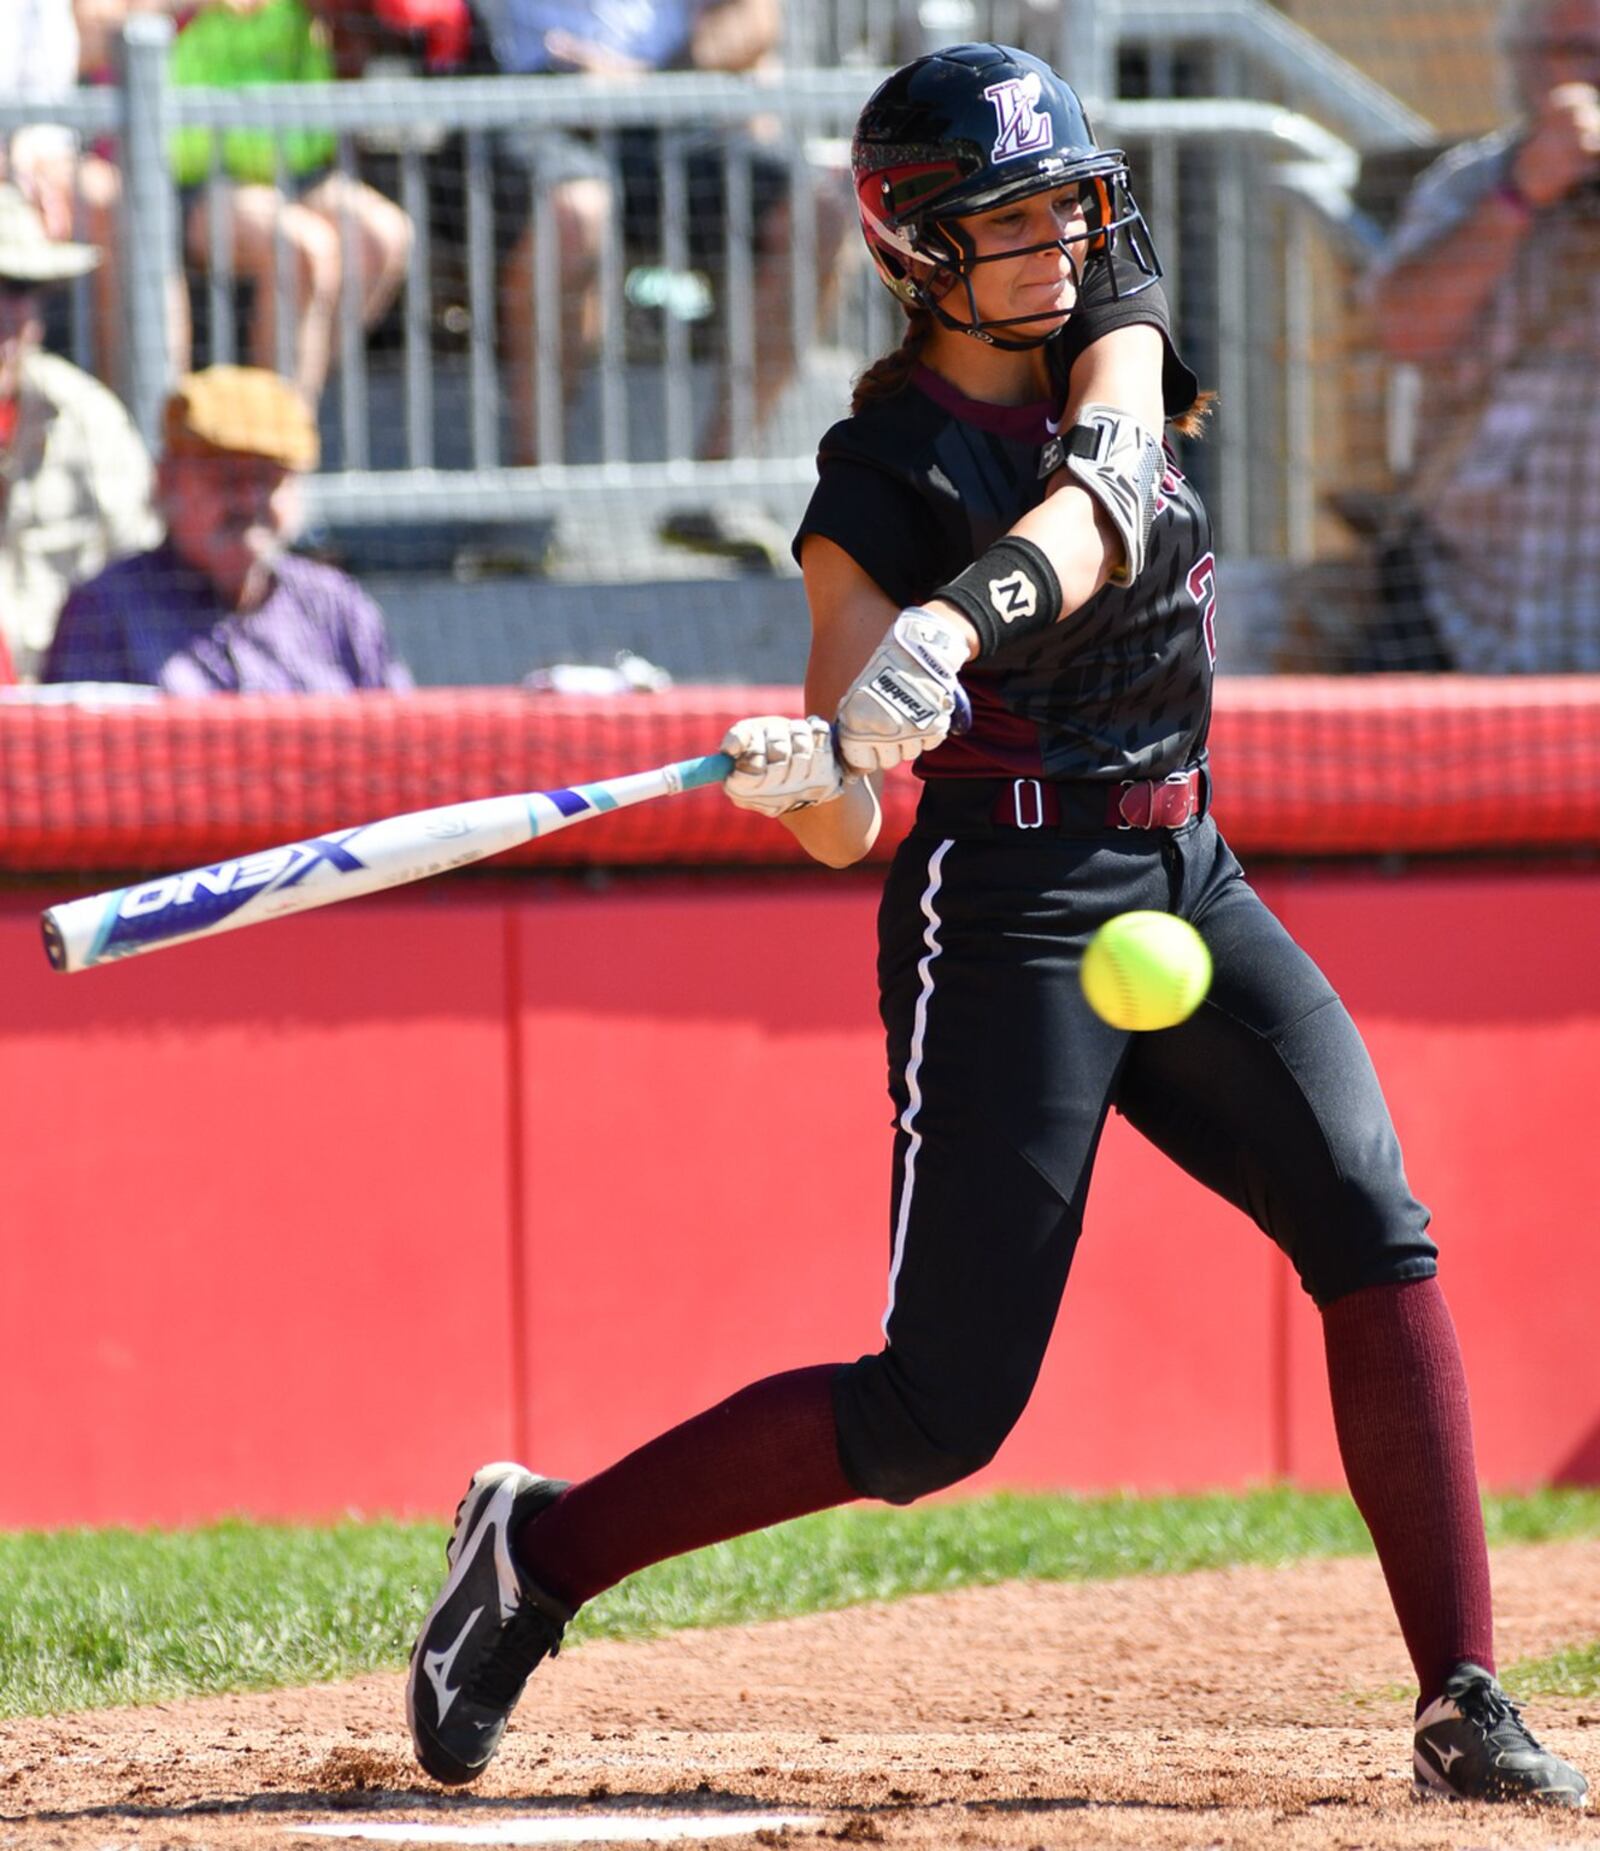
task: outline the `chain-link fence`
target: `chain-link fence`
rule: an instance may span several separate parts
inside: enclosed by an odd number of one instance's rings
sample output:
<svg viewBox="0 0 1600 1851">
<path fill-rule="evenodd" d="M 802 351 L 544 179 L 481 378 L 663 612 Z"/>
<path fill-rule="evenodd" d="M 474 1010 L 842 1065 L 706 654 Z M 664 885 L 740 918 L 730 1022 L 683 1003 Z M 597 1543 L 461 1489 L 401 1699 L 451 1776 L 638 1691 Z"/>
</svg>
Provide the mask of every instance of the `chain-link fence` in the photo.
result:
<svg viewBox="0 0 1600 1851">
<path fill-rule="evenodd" d="M 864 97 L 893 61 L 955 38 L 991 34 L 1057 59 L 1090 101 L 1101 140 L 1124 146 L 1162 255 L 1179 343 L 1220 404 L 1207 439 L 1178 446 L 1213 511 L 1233 625 L 1224 668 L 1447 666 L 1451 651 L 1392 613 L 1418 567 L 1404 477 L 1425 447 L 1419 363 L 1382 339 L 1367 278 L 1408 187 L 1444 146 L 1497 120 L 1504 91 L 1490 5 L 1353 4 L 1331 19 L 1254 0 L 841 0 L 787 12 L 781 58 L 750 74 L 424 76 L 372 59 L 363 77 L 219 88 L 161 18 L 130 23 L 120 83 L 51 104 L 0 103 L 0 127 L 27 130 L 45 117 L 75 138 L 80 178 L 96 163 L 113 177 L 108 193 L 77 187 L 77 229 L 104 246 L 106 263 L 51 299 L 49 344 L 120 391 L 149 445 L 174 374 L 208 362 L 255 361 L 295 380 L 316 406 L 321 456 L 307 491 L 311 539 L 395 601 L 431 680 L 502 679 L 537 656 L 628 648 L 684 672 L 763 677 L 797 670 L 793 569 L 784 541 L 808 495 L 817 436 L 844 410 L 853 374 L 898 338 L 899 313 L 860 257 L 846 168 L 849 132 Z M 657 599 L 661 613 L 593 629 L 586 587 L 689 582 Z M 1548 665 L 1585 667 L 1594 623 L 1583 586 L 1565 596 L 1570 635 Z M 542 639 L 516 630 L 511 585 L 545 598 Z M 14 654 L 32 660 L 49 623 L 8 619 Z M 459 617 L 468 591 L 494 623 Z"/>
</svg>

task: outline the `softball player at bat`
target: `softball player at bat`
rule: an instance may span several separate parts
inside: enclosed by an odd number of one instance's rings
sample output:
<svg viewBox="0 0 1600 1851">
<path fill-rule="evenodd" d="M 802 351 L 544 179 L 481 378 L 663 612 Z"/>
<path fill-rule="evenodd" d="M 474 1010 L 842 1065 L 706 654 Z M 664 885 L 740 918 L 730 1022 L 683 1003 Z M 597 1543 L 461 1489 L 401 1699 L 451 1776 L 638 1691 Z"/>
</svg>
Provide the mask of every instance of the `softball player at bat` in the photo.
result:
<svg viewBox="0 0 1600 1851">
<path fill-rule="evenodd" d="M 1003 46 L 965 44 L 916 60 L 882 85 L 860 117 L 852 154 L 864 235 L 878 271 L 907 313 L 905 343 L 862 377 L 852 415 L 823 438 L 817 487 L 797 540 L 814 626 L 806 699 L 816 719 L 751 718 L 729 733 L 731 800 L 777 817 L 819 861 L 845 866 L 866 854 L 878 829 L 877 773 L 909 759 L 924 780 L 916 822 L 886 878 L 878 966 L 895 1110 L 889 1301 L 877 1354 L 768 1377 L 573 1486 L 502 1463 L 477 1472 L 457 1514 L 446 1581 L 411 1656 L 407 1709 L 421 1765 L 442 1782 L 471 1781 L 491 1759 L 526 1680 L 581 1604 L 647 1563 L 857 1497 L 905 1503 L 959 1481 L 991 1459 L 1028 1402 L 1065 1286 L 1102 1126 L 1113 1108 L 1195 1177 L 1245 1211 L 1287 1254 L 1321 1313 L 1338 1436 L 1352 1492 L 1370 1528 L 1419 1681 L 1414 1781 L 1418 1794 L 1583 1804 L 1586 1781 L 1533 1738 L 1495 1680 L 1489 1582 L 1464 1375 L 1430 1240 L 1369 1058 L 1338 996 L 1251 889 L 1208 815 L 1214 576 L 1208 516 L 1158 434 L 1194 407 L 1195 383 L 1168 341 L 1159 267 L 1120 152 L 1097 147 L 1076 96 L 1047 65 Z M 1076 982 L 1084 943 L 1108 916 L 1145 907 L 1181 913 L 1204 933 L 1216 970 L 1207 1002 L 1180 1028 L 1132 1037 L 1091 1014 Z"/>
</svg>

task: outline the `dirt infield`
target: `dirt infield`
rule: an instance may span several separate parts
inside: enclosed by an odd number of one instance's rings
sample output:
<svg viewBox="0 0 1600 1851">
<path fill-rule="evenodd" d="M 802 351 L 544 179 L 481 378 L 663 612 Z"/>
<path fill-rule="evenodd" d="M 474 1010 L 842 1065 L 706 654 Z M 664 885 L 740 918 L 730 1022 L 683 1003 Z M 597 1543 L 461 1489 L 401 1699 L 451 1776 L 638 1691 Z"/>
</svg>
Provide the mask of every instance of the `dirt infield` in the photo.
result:
<svg viewBox="0 0 1600 1851">
<path fill-rule="evenodd" d="M 396 1676 L 331 1687 L 0 1724 L 0 1847 L 214 1847 L 227 1851 L 349 1842 L 305 1836 L 305 1825 L 491 1828 L 548 1814 L 804 1813 L 821 1816 L 817 1827 L 745 1834 L 724 1843 L 922 1847 L 1328 1847 L 1337 1849 L 1600 1846 L 1600 1815 L 1415 1804 L 1409 1797 L 1408 1703 L 1395 1694 L 1407 1673 L 1376 1566 L 1364 1560 L 1081 1585 L 1006 1585 L 748 1629 L 682 1634 L 648 1645 L 591 1644 L 540 1670 L 490 1775 L 466 1796 L 446 1796 L 411 1764 Z M 1600 1634 L 1600 1544 L 1508 1549 L 1495 1558 L 1502 1662 L 1543 1654 Z M 1593 1777 L 1600 1775 L 1600 1701 L 1536 1703 L 1529 1720 Z"/>
</svg>

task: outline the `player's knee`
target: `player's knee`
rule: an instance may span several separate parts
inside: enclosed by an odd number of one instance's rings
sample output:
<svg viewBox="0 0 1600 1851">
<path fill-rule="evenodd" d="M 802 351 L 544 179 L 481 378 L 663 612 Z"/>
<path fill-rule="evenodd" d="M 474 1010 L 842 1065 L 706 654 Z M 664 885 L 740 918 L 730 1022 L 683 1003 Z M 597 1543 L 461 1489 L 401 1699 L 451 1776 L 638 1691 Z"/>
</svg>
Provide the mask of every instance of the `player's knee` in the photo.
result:
<svg viewBox="0 0 1600 1851">
<path fill-rule="evenodd" d="M 1363 1187 L 1358 1182 L 1346 1188 L 1296 1244 L 1294 1254 L 1304 1290 L 1320 1308 L 1366 1287 L 1398 1284 L 1430 1275 L 1436 1270 L 1437 1249 L 1427 1232 L 1430 1212 L 1409 1193 L 1402 1183 Z"/>
<path fill-rule="evenodd" d="M 843 1369 L 834 1387 L 841 1459 L 847 1479 L 861 1495 L 901 1506 L 956 1484 L 991 1462 L 1022 1408 L 982 1404 L 980 1397 L 954 1392 L 938 1397 L 919 1396 L 907 1382 L 895 1356 L 886 1351 Z"/>
<path fill-rule="evenodd" d="M 948 1453 L 926 1442 L 921 1436 L 908 1437 L 908 1442 L 893 1450 L 880 1450 L 868 1459 L 847 1462 L 847 1475 L 861 1495 L 895 1505 L 907 1505 L 957 1484 L 988 1464 L 994 1452 L 975 1456 Z"/>
</svg>

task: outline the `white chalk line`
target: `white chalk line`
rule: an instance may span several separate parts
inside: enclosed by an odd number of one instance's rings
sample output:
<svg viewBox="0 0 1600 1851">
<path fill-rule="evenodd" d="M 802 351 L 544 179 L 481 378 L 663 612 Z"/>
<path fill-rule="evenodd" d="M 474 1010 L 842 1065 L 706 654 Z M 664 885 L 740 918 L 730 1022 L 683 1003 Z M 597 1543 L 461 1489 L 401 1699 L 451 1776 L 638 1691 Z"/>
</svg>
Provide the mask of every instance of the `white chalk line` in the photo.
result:
<svg viewBox="0 0 1600 1851">
<path fill-rule="evenodd" d="M 761 1831 L 814 1828 L 823 1821 L 816 1815 L 764 1814 L 652 1815 L 591 1813 L 582 1815 L 548 1815 L 476 1824 L 379 1823 L 308 1825 L 294 1828 L 295 1833 L 387 1843 L 542 1846 L 627 1843 L 660 1844 L 745 1836 Z"/>
</svg>

